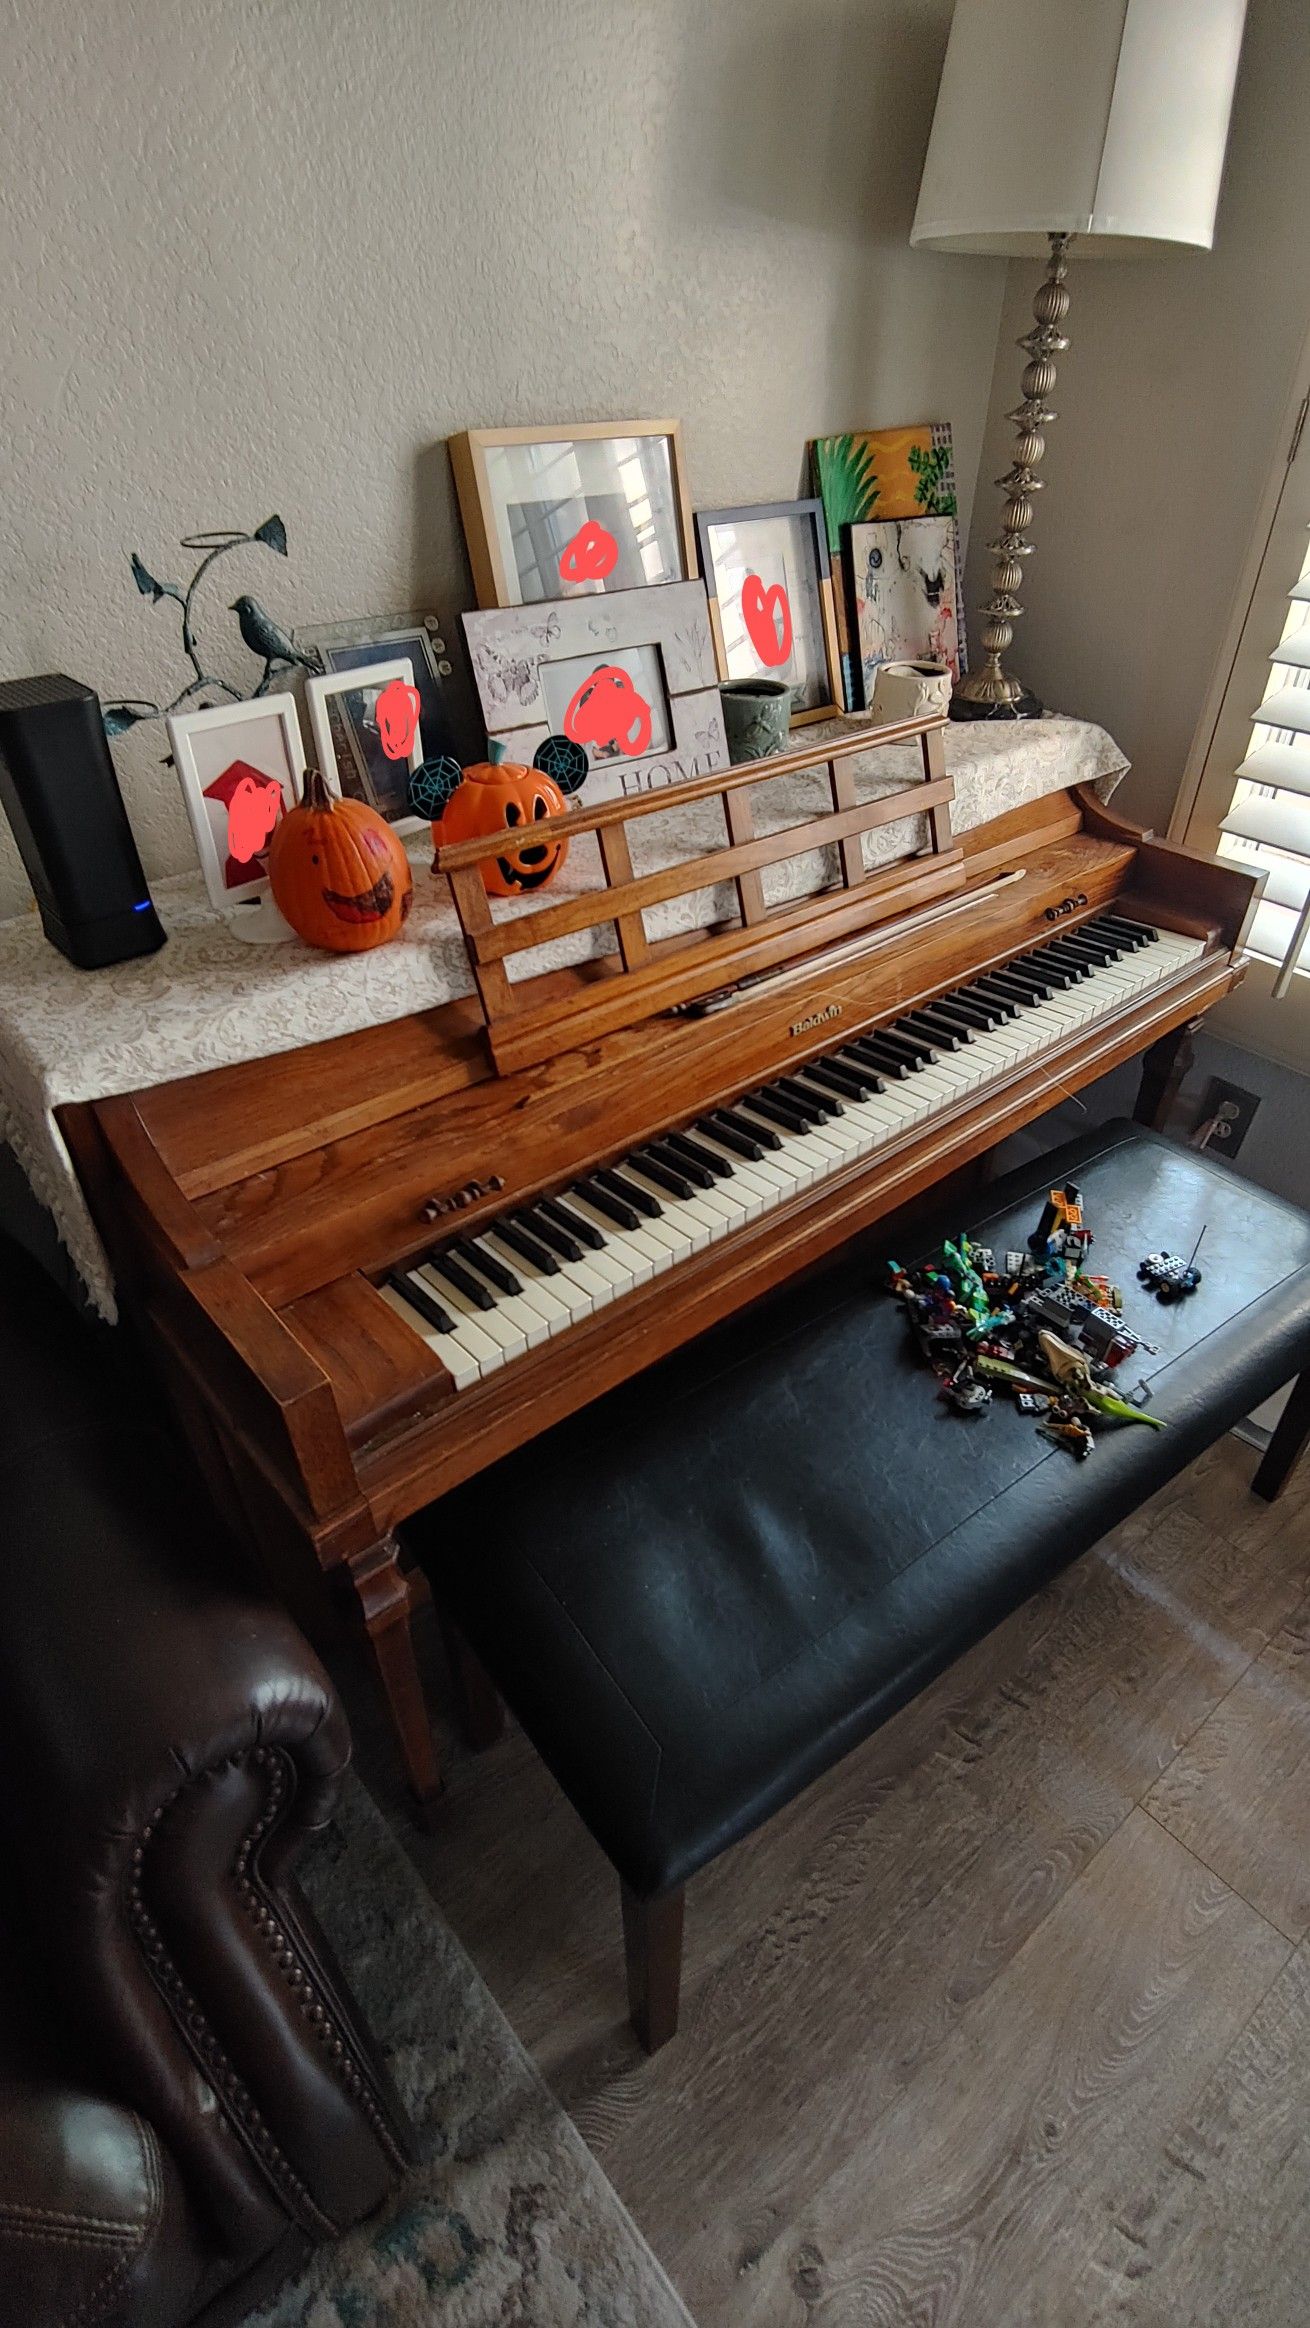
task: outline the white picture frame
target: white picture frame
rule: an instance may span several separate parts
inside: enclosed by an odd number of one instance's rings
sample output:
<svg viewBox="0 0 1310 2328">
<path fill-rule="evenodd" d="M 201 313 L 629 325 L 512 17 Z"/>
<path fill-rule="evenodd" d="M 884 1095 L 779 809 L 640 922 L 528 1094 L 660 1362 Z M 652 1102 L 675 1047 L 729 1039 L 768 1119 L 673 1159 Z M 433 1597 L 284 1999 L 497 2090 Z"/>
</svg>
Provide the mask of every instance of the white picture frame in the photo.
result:
<svg viewBox="0 0 1310 2328">
<path fill-rule="evenodd" d="M 953 680 L 960 676 L 961 660 L 957 591 L 956 520 L 951 516 L 921 516 L 909 518 L 859 521 L 844 528 L 844 543 L 851 579 L 856 640 L 855 669 L 860 706 L 870 707 L 879 667 L 885 662 L 928 660 L 948 664 Z"/>
<path fill-rule="evenodd" d="M 316 764 L 325 775 L 336 778 L 330 789 L 343 790 L 346 774 L 340 767 L 330 706 L 334 698 L 346 695 L 378 695 L 392 680 L 399 679 L 409 688 L 416 687 L 413 662 L 407 655 L 307 679 L 305 691 Z M 388 818 L 400 837 L 426 830 L 428 820 L 413 814 Z M 422 763 L 423 755 L 421 715 L 416 722 L 411 748 L 404 761 L 411 777 Z"/>
<path fill-rule="evenodd" d="M 420 723 L 426 757 L 468 757 L 461 747 L 460 686 L 447 643 L 447 624 L 434 612 L 397 611 L 295 627 L 294 643 L 317 656 L 320 670 L 327 674 L 357 670 L 372 662 L 410 658 L 421 701 Z M 410 829 L 409 810 L 377 792 L 378 765 L 360 728 L 357 705 L 348 694 L 332 702 L 331 718 L 343 795 L 362 799 L 399 828 Z"/>
<path fill-rule="evenodd" d="M 217 914 L 242 938 L 255 942 L 281 942 L 295 935 L 274 904 L 266 869 L 246 878 L 235 877 L 246 858 L 230 849 L 236 790 L 226 802 L 211 789 L 241 762 L 250 778 L 237 780 L 253 798 L 259 777 L 278 787 L 282 804 L 268 825 L 269 838 L 279 817 L 299 803 L 305 766 L 303 738 L 295 699 L 289 692 L 168 716 L 167 727 L 173 758 L 209 899 Z M 324 772 L 330 790 L 339 792 L 334 766 Z M 249 862 L 265 864 L 267 843 Z"/>
<path fill-rule="evenodd" d="M 670 785 L 729 766 L 705 587 L 696 581 L 466 613 L 463 618 L 479 699 L 489 738 L 502 744 L 509 759 L 526 764 L 549 734 L 564 733 L 587 750 L 590 767 L 578 797 L 587 803 Z M 615 708 L 603 738 L 599 707 L 607 697 Z"/>
</svg>

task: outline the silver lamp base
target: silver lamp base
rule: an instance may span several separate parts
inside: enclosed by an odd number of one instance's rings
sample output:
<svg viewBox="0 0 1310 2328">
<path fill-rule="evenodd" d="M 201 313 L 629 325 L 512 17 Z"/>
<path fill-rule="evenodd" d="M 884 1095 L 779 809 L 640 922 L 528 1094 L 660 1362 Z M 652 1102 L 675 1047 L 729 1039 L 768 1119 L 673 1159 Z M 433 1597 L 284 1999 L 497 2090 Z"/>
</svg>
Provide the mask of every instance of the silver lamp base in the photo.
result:
<svg viewBox="0 0 1310 2328">
<path fill-rule="evenodd" d="M 1015 594 L 1023 578 L 1023 563 L 1034 547 L 1025 537 L 1033 519 L 1033 496 L 1044 482 L 1035 474 L 1045 452 L 1044 427 L 1057 417 L 1046 401 L 1057 377 L 1053 357 L 1068 348 L 1068 338 L 1061 329 L 1070 303 L 1065 281 L 1070 234 L 1052 232 L 1047 273 L 1033 302 L 1034 327 L 1017 342 L 1029 357 L 1021 377 L 1021 403 L 1007 415 L 1017 430 L 1013 460 L 1007 475 L 996 481 L 1005 496 L 1000 535 L 987 545 L 992 552 L 991 595 L 983 611 L 982 668 L 965 676 L 953 691 L 949 712 L 952 720 L 1019 719 L 1040 716 L 1043 707 L 1037 697 L 1003 667 L 1002 658 L 1012 642 L 1015 623 L 1024 610 Z"/>
</svg>

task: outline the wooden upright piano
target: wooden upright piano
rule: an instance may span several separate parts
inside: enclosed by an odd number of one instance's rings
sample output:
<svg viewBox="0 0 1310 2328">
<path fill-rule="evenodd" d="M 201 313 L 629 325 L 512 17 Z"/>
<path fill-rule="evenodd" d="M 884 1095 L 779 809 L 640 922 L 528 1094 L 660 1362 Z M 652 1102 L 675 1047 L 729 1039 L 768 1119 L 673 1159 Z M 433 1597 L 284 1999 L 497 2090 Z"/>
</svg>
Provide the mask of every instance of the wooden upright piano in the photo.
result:
<svg viewBox="0 0 1310 2328">
<path fill-rule="evenodd" d="M 395 1531 L 408 1515 L 616 1383 L 649 1365 L 1127 1058 L 1145 1054 L 1138 1117 L 1160 1121 L 1176 1086 L 1185 1035 L 1242 975 L 1242 944 L 1262 878 L 1152 839 L 1076 787 L 954 835 L 940 721 L 877 731 L 877 741 L 915 743 L 922 772 L 911 787 L 858 799 L 848 739 L 694 780 L 677 797 L 719 803 L 724 837 L 711 853 L 634 874 L 632 846 L 642 820 L 672 805 L 669 792 L 606 803 L 534 826 L 533 845 L 593 835 L 598 886 L 509 919 L 493 918 L 479 863 L 523 844 L 511 831 L 438 852 L 463 924 L 476 995 L 366 1032 L 63 1111 L 61 1119 L 126 1303 L 144 1329 L 214 1492 L 243 1523 L 294 1606 L 309 1578 L 336 1577 L 370 1640 L 414 1793 L 430 1798 L 440 1781 L 409 1628 L 417 1594 Z M 813 770 L 832 804 L 781 830 L 762 830 L 764 789 L 781 775 Z M 647 914 L 728 881 L 737 908 L 726 922 L 653 940 Z M 509 975 L 516 953 L 601 926 L 613 933 L 611 952 L 533 978 Z M 832 851 L 833 880 L 801 904 L 769 905 L 767 869 L 818 847 Z M 864 834 L 914 817 L 915 853 L 869 868 Z"/>
</svg>

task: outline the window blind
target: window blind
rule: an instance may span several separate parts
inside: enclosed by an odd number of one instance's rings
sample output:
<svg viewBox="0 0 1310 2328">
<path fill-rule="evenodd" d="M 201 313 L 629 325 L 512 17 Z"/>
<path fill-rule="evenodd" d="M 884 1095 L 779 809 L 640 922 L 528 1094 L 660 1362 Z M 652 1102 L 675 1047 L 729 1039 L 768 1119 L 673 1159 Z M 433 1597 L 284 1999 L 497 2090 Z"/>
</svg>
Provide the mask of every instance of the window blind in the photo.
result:
<svg viewBox="0 0 1310 2328">
<path fill-rule="evenodd" d="M 1253 709 L 1249 748 L 1237 769 L 1231 803 L 1221 822 L 1220 855 L 1267 872 L 1267 885 L 1248 937 L 1253 951 L 1277 966 L 1273 996 L 1284 996 L 1297 972 L 1310 973 L 1310 541 L 1306 542 L 1300 572 L 1289 592 L 1282 635 L 1270 658 L 1270 673 L 1263 698 Z"/>
</svg>

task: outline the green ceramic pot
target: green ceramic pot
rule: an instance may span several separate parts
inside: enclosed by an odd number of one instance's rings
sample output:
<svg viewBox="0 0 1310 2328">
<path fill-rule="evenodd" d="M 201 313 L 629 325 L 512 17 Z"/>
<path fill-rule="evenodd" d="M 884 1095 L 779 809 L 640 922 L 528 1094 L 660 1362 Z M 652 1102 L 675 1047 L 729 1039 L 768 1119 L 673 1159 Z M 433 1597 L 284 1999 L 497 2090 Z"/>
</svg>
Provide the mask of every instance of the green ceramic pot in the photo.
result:
<svg viewBox="0 0 1310 2328">
<path fill-rule="evenodd" d="M 792 690 L 785 681 L 759 676 L 726 682 L 720 689 L 722 708 L 730 759 L 734 764 L 777 755 L 785 750 L 791 724 Z"/>
</svg>

